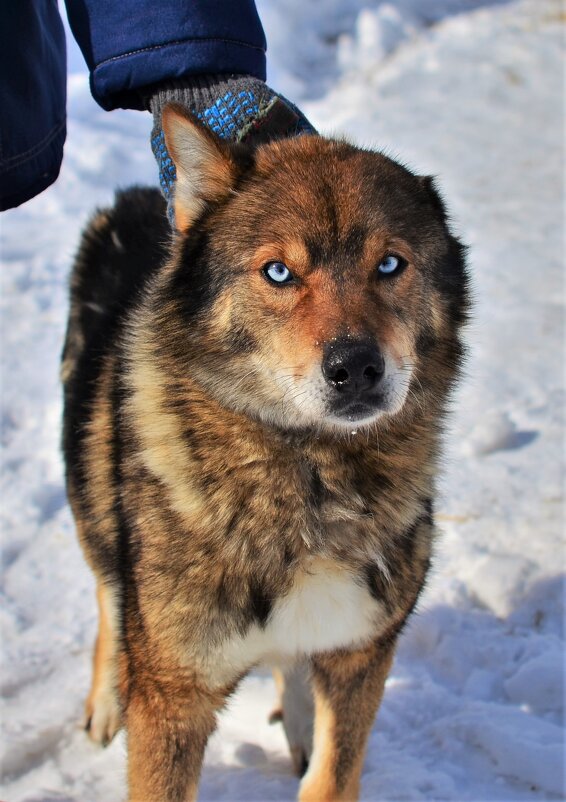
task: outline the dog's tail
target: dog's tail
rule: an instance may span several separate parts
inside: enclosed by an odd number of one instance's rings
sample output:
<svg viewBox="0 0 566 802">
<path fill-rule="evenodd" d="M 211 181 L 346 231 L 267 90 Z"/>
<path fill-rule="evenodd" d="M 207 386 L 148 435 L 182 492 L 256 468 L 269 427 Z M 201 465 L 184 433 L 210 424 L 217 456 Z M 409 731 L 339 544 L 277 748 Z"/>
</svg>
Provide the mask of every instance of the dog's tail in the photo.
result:
<svg viewBox="0 0 566 802">
<path fill-rule="evenodd" d="M 114 207 L 96 211 L 83 233 L 71 276 L 69 321 L 62 359 L 61 377 L 65 385 L 76 370 L 83 352 L 102 354 L 115 335 L 121 319 L 131 306 L 146 281 L 166 258 L 170 237 L 170 229 L 166 216 L 166 204 L 159 190 L 153 188 L 133 187 L 116 193 Z"/>
</svg>

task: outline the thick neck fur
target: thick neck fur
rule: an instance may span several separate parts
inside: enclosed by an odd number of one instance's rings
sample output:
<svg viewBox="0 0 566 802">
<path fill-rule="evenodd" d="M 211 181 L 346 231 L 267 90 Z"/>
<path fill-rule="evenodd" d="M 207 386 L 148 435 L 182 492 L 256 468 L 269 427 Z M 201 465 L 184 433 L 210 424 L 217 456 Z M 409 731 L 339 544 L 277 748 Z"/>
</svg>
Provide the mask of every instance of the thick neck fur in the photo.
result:
<svg viewBox="0 0 566 802">
<path fill-rule="evenodd" d="M 199 382 L 172 369 L 172 356 L 154 348 L 150 328 L 157 323 L 147 311 L 138 317 L 129 342 L 126 383 L 129 389 L 130 423 L 142 464 L 165 486 L 169 503 L 193 535 L 198 532 L 203 539 L 222 542 L 224 550 L 232 537 L 236 547 L 255 549 L 254 543 L 263 541 L 267 532 L 276 533 L 293 561 L 307 554 L 330 556 L 351 564 L 363 564 L 383 551 L 384 542 L 402 536 L 421 514 L 426 500 L 432 496 L 439 442 L 438 413 L 445 399 L 437 391 L 420 400 L 410 400 L 401 414 L 355 433 L 280 429 L 221 405 Z"/>
</svg>

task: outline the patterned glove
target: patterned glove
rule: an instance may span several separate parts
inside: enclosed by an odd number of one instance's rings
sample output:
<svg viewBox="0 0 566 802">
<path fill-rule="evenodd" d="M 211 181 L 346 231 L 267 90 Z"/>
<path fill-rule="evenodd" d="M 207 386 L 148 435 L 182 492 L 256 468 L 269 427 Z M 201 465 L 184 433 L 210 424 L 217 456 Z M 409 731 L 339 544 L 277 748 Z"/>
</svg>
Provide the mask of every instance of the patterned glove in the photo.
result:
<svg viewBox="0 0 566 802">
<path fill-rule="evenodd" d="M 200 76 L 160 85 L 145 101 L 153 115 L 154 123 L 151 135 L 151 146 L 158 164 L 161 189 L 168 203 L 169 219 L 173 222 L 172 201 L 176 177 L 174 164 L 168 153 L 161 124 L 161 110 L 168 103 L 174 101 L 183 105 L 220 137 L 239 142 L 251 141 L 255 143 L 307 133 L 315 133 L 314 129 L 305 117 L 295 106 L 272 90 L 261 80 L 245 75 L 215 75 L 211 76 Z"/>
</svg>

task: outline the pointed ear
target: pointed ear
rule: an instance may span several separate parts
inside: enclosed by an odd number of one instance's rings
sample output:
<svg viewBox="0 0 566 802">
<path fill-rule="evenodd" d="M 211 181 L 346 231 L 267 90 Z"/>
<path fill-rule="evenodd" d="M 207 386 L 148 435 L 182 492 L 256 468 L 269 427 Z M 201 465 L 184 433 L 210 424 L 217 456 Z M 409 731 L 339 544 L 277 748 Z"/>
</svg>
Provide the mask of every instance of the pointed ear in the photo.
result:
<svg viewBox="0 0 566 802">
<path fill-rule="evenodd" d="M 175 222 L 178 229 L 184 233 L 202 213 L 208 204 L 216 202 L 228 195 L 236 180 L 238 170 L 231 148 L 198 122 L 184 107 L 176 103 L 170 103 L 165 106 L 162 113 L 162 125 L 167 149 L 175 165 L 177 175 L 174 198 Z"/>
</svg>

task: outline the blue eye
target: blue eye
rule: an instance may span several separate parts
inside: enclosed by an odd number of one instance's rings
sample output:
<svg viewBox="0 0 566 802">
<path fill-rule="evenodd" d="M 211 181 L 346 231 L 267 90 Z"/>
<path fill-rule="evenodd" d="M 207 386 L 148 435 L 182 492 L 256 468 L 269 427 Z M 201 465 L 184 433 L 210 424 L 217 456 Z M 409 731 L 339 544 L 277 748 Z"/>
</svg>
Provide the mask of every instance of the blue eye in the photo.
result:
<svg viewBox="0 0 566 802">
<path fill-rule="evenodd" d="M 398 255 L 392 254 L 388 254 L 381 262 L 378 267 L 378 272 L 383 275 L 390 275 L 401 270 L 407 265 L 407 261 Z"/>
<path fill-rule="evenodd" d="M 295 279 L 293 275 L 284 263 L 280 262 L 269 262 L 263 269 L 264 275 L 271 281 L 277 284 L 285 284 L 289 283 Z"/>
</svg>

